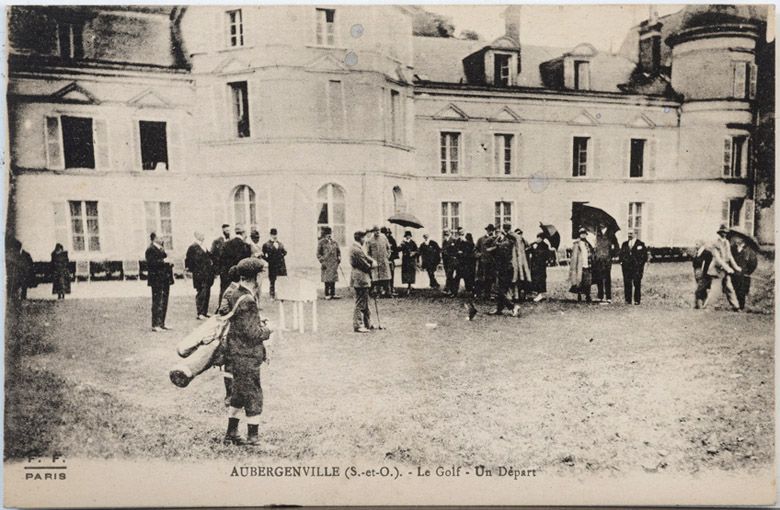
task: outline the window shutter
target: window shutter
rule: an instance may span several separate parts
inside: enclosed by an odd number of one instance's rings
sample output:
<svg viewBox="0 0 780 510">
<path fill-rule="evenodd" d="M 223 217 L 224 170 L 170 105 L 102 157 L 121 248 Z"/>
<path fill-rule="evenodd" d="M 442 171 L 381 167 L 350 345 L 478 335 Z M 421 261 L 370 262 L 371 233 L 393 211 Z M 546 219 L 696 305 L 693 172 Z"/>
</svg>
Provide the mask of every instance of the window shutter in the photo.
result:
<svg viewBox="0 0 780 510">
<path fill-rule="evenodd" d="M 222 140 L 227 138 L 230 111 L 227 107 L 227 86 L 223 83 L 218 83 L 213 86 L 214 97 L 213 106 L 214 109 L 213 114 L 214 115 L 212 125 L 214 130 L 213 137 L 216 140 Z"/>
<path fill-rule="evenodd" d="M 725 200 L 722 202 L 722 206 L 721 223 L 727 226 L 731 226 L 729 224 L 729 216 L 730 202 L 729 200 Z"/>
<path fill-rule="evenodd" d="M 145 230 L 146 221 L 144 211 L 144 205 L 142 201 L 138 200 L 132 202 L 132 213 L 133 237 L 134 252 L 138 254 L 131 258 L 140 260 L 144 258 L 144 254 L 146 247 L 146 228 Z"/>
<path fill-rule="evenodd" d="M 745 97 L 746 75 L 745 77 L 746 63 L 744 62 L 732 62 L 733 72 L 733 97 L 737 98 L 741 98 Z"/>
<path fill-rule="evenodd" d="M 101 252 L 105 255 L 107 259 L 112 256 L 117 255 L 115 251 L 117 247 L 116 240 L 116 223 L 114 220 L 114 212 L 111 202 L 100 201 L 98 205 L 99 221 L 99 235 L 101 247 Z"/>
<path fill-rule="evenodd" d="M 68 230 L 67 202 L 63 201 L 56 201 L 52 203 L 54 219 L 54 234 L 55 242 L 60 243 L 67 249 L 70 249 Z"/>
<path fill-rule="evenodd" d="M 657 150 L 658 142 L 655 138 L 651 138 L 647 140 L 648 147 L 646 147 L 644 158 L 645 162 L 644 163 L 645 172 L 647 173 L 647 177 L 654 178 L 656 174 L 656 170 Z"/>
<path fill-rule="evenodd" d="M 731 173 L 732 140 L 731 137 L 727 137 L 724 139 L 723 154 L 723 176 L 729 177 Z"/>
<path fill-rule="evenodd" d="M 622 153 L 621 162 L 623 170 L 624 177 L 630 178 L 631 155 L 631 137 L 623 140 L 622 149 Z"/>
<path fill-rule="evenodd" d="M 751 63 L 749 66 L 749 99 L 755 99 L 756 97 L 757 89 L 757 85 L 758 65 Z"/>
<path fill-rule="evenodd" d="M 586 175 L 589 177 L 594 177 L 600 174 L 600 168 L 598 162 L 597 156 L 600 148 L 600 144 L 596 137 L 591 137 L 589 140 L 587 152 L 587 166 Z"/>
<path fill-rule="evenodd" d="M 654 223 L 654 210 L 653 203 L 645 202 L 643 205 L 642 216 L 643 228 L 642 226 L 645 244 L 652 245 L 654 241 L 654 231 L 653 227 Z"/>
<path fill-rule="evenodd" d="M 175 171 L 185 171 L 186 167 L 184 153 L 182 149 L 182 132 L 181 123 L 177 122 L 166 122 L 166 131 L 168 146 L 169 169 Z"/>
<path fill-rule="evenodd" d="M 493 142 L 493 160 L 492 164 L 493 170 L 493 174 L 497 175 L 501 175 L 502 171 L 501 166 L 502 142 L 502 137 L 498 136 L 494 134 L 492 142 Z"/>
<path fill-rule="evenodd" d="M 249 88 L 249 100 L 250 122 L 250 133 L 251 137 L 256 138 L 260 135 L 260 125 L 262 121 L 262 109 L 263 105 L 262 94 L 262 83 L 256 78 L 250 81 Z"/>
<path fill-rule="evenodd" d="M 60 118 L 57 116 L 45 116 L 45 131 L 47 169 L 64 169 L 64 153 L 62 145 L 62 140 Z"/>
<path fill-rule="evenodd" d="M 623 228 L 626 235 L 627 235 L 628 231 L 632 228 L 632 225 L 629 225 L 630 211 L 630 202 L 627 202 L 624 209 L 624 218 L 622 228 Z"/>
<path fill-rule="evenodd" d="M 230 223 L 229 219 L 227 215 L 226 205 L 220 193 L 216 193 L 213 200 L 214 221 L 214 225 L 215 229 L 219 231 L 222 224 L 226 223 Z"/>
<path fill-rule="evenodd" d="M 743 206 L 743 222 L 744 228 L 749 235 L 754 235 L 754 222 L 755 204 L 754 200 L 750 199 L 745 199 Z"/>
<path fill-rule="evenodd" d="M 521 163 L 521 149 L 523 141 L 522 134 L 517 132 L 514 137 L 514 146 L 512 152 L 512 175 L 520 175 L 522 170 Z"/>
<path fill-rule="evenodd" d="M 99 169 L 109 169 L 110 167 L 109 139 L 108 132 L 107 121 L 103 119 L 93 119 L 93 138 L 95 154 L 96 167 Z"/>
<path fill-rule="evenodd" d="M 133 136 L 133 144 L 131 148 L 132 154 L 132 171 L 143 171 L 142 162 L 140 132 L 140 125 L 138 120 L 135 119 L 131 121 L 131 129 Z"/>
</svg>

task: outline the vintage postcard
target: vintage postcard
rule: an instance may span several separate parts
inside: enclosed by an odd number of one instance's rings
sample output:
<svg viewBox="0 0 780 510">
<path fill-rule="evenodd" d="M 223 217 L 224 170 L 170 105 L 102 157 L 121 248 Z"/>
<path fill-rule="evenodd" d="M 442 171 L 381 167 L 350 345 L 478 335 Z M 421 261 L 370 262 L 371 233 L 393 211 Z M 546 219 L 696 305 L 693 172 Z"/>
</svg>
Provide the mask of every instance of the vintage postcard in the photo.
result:
<svg viewBox="0 0 780 510">
<path fill-rule="evenodd" d="M 775 10 L 771 5 L 343 5 L 14 5 L 6 7 L 6 141 L 4 504 L 10 507 L 156 507 L 268 505 L 767 505 L 775 500 Z"/>
</svg>

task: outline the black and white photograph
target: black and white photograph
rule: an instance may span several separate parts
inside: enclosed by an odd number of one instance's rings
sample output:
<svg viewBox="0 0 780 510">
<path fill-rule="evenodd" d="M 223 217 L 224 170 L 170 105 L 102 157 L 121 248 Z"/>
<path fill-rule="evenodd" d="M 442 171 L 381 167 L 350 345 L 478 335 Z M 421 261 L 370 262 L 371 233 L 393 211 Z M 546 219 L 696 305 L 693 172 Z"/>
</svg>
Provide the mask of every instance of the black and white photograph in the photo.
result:
<svg viewBox="0 0 780 510">
<path fill-rule="evenodd" d="M 20 508 L 323 505 L 772 505 L 775 497 L 775 5 L 522 4 L 373 4 L 7 5 L 5 9 L 5 291 L 4 506 Z"/>
</svg>

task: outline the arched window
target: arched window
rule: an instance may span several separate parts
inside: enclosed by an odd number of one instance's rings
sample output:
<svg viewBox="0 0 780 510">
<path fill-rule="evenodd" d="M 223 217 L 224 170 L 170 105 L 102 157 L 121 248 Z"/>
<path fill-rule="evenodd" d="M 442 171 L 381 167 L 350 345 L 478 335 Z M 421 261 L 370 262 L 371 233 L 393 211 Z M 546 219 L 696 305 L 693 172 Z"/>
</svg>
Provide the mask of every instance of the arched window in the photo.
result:
<svg viewBox="0 0 780 510">
<path fill-rule="evenodd" d="M 317 195 L 318 208 L 317 231 L 319 232 L 321 228 L 327 226 L 331 228 L 333 232 L 333 239 L 341 245 L 346 245 L 345 210 L 345 194 L 343 188 L 335 184 L 326 184 L 319 189 Z"/>
<path fill-rule="evenodd" d="M 250 187 L 246 185 L 241 185 L 235 188 L 232 198 L 233 202 L 233 215 L 234 225 L 242 225 L 247 229 L 251 226 L 257 224 L 257 204 L 255 191 Z"/>
</svg>

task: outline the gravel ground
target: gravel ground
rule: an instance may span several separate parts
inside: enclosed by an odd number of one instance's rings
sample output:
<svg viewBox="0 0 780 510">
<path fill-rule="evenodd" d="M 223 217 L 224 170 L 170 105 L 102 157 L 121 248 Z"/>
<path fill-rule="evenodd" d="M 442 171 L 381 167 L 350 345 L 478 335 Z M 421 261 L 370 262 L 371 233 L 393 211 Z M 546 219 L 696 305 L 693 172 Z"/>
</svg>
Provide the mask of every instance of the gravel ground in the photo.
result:
<svg viewBox="0 0 780 510">
<path fill-rule="evenodd" d="M 192 297 L 173 297 L 168 315 L 175 332 L 149 332 L 149 298 L 27 302 L 7 318 L 5 460 L 55 451 L 74 457 L 120 458 L 312 460 L 329 458 L 398 462 L 412 465 L 515 466 L 560 474 L 729 471 L 743 472 L 768 468 L 774 461 L 774 306 L 772 261 L 761 261 L 748 313 L 733 313 L 718 305 L 707 311 L 692 310 L 693 281 L 688 263 L 650 265 L 646 273 L 642 306 L 623 305 L 619 267 L 613 268 L 616 304 L 579 306 L 565 291 L 565 267 L 550 270 L 552 301 L 523 305 L 521 318 L 479 316 L 469 323 L 459 302 L 420 290 L 414 297 L 379 301 L 383 330 L 365 336 L 351 333 L 352 299 L 319 303 L 319 333 L 286 333 L 269 344 L 270 363 L 262 371 L 265 405 L 261 429 L 264 445 L 252 450 L 220 445 L 225 424 L 221 373 L 211 369 L 182 390 L 169 383 L 167 370 L 176 363 L 175 342 L 195 325 Z M 276 306 L 267 303 L 270 317 L 276 319 Z M 477 303 L 481 313 L 489 310 L 489 303 Z"/>
</svg>

